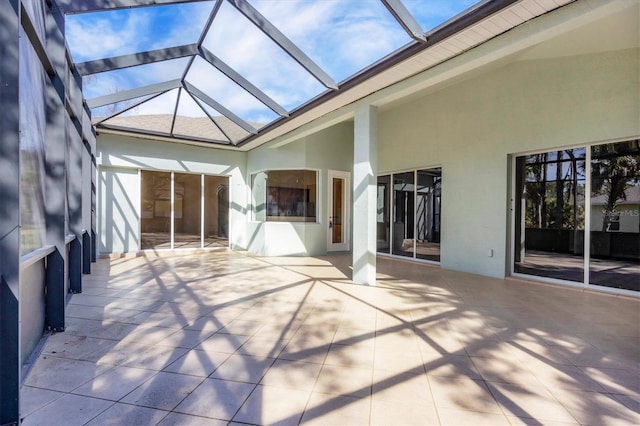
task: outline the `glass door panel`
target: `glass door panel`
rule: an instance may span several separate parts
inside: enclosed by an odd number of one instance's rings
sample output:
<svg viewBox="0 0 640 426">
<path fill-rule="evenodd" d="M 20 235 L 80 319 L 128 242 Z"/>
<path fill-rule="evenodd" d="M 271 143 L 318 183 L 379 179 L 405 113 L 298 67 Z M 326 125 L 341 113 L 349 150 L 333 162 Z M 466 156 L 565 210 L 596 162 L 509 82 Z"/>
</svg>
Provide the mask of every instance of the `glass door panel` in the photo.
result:
<svg viewBox="0 0 640 426">
<path fill-rule="evenodd" d="M 171 249 L 171 173 L 165 172 L 141 171 L 141 249 L 155 249 L 160 248 L 167 249 Z"/>
<path fill-rule="evenodd" d="M 591 147 L 590 246 L 590 269 L 589 280 L 590 284 L 639 291 L 640 287 L 640 140 L 600 145 Z"/>
<path fill-rule="evenodd" d="M 416 217 L 416 257 L 422 259 L 436 261 L 440 261 L 440 228 L 441 206 L 441 193 L 442 173 L 441 168 L 432 168 L 434 169 L 417 170 Z"/>
<path fill-rule="evenodd" d="M 394 210 L 392 235 L 393 240 L 392 247 L 392 254 L 410 257 L 414 257 L 414 219 L 415 215 L 414 176 L 414 172 L 407 172 L 393 175 L 393 212 Z"/>
<path fill-rule="evenodd" d="M 228 246 L 229 197 L 228 181 L 229 177 L 209 176 L 205 176 L 204 181 L 204 247 L 214 247 L 219 246 L 224 247 Z"/>
<path fill-rule="evenodd" d="M 331 239 L 333 244 L 337 244 L 344 243 L 343 228 L 342 224 L 343 214 L 343 204 L 342 206 L 344 195 L 344 179 L 338 178 L 332 178 L 333 191 L 332 214 L 331 218 L 332 220 L 332 226 Z"/>
<path fill-rule="evenodd" d="M 201 175 L 175 173 L 174 178 L 174 248 L 197 248 L 201 247 L 201 202 L 202 198 L 201 185 Z"/>
<path fill-rule="evenodd" d="M 516 159 L 515 232 L 514 272 L 579 282 L 584 282 L 584 255 L 585 155 L 585 148 L 580 148 L 522 156 Z"/>
<path fill-rule="evenodd" d="M 350 175 L 348 172 L 334 171 L 330 170 L 328 173 L 328 212 L 327 251 L 345 251 L 349 250 L 349 217 L 350 193 L 349 189 Z"/>
<path fill-rule="evenodd" d="M 377 179 L 377 211 L 376 215 L 377 219 L 377 252 L 389 254 L 390 250 L 390 213 L 389 208 L 391 179 L 388 175 L 386 176 L 379 176 Z"/>
</svg>

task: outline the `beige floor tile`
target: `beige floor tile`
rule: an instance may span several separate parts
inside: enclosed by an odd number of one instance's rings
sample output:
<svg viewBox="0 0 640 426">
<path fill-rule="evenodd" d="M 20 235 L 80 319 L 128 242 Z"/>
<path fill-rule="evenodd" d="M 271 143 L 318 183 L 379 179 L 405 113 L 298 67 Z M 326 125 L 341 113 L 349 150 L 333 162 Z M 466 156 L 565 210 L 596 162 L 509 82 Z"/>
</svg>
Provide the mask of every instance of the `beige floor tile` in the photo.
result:
<svg viewBox="0 0 640 426">
<path fill-rule="evenodd" d="M 311 393 L 307 391 L 279 388 L 259 385 L 253 391 L 242 407 L 234 417 L 233 420 L 239 422 L 253 424 L 286 425 L 297 424 L 301 419 Z"/>
<path fill-rule="evenodd" d="M 567 389 L 600 392 L 604 392 L 605 388 L 592 377 L 577 367 L 571 365 L 555 364 L 548 364 L 541 362 L 526 365 L 527 367 L 545 387 L 551 390 L 558 389 Z"/>
<path fill-rule="evenodd" d="M 210 376 L 212 378 L 250 383 L 259 383 L 262 378 L 274 362 L 273 358 L 256 357 L 248 355 L 233 354 L 223 362 L 221 366 L 216 369 Z"/>
<path fill-rule="evenodd" d="M 104 373 L 85 384 L 74 390 L 73 393 L 81 395 L 117 401 L 121 399 L 140 385 L 154 376 L 157 372 L 150 370 L 137 368 L 123 367 L 116 367 Z"/>
<path fill-rule="evenodd" d="M 213 379 L 205 379 L 202 383 L 185 398 L 175 409 L 176 412 L 193 415 L 214 418 L 222 420 L 231 420 L 240 407 L 241 407 L 255 386 L 251 384 L 221 380 Z"/>
<path fill-rule="evenodd" d="M 569 412 L 580 424 L 597 425 L 635 425 L 640 424 L 640 412 L 628 407 L 621 401 L 611 394 L 595 392 L 587 392 L 571 390 L 552 390 L 551 392 L 554 396 Z"/>
<path fill-rule="evenodd" d="M 433 354 L 427 355 L 423 353 L 424 364 L 427 375 L 457 378 L 459 377 L 473 379 L 480 379 L 482 378 L 471 358 L 465 355 L 457 355 Z"/>
<path fill-rule="evenodd" d="M 256 334 L 264 325 L 264 321 L 254 320 L 248 320 L 237 318 L 226 324 L 226 325 L 218 331 L 218 333 L 235 335 L 250 336 Z"/>
<path fill-rule="evenodd" d="M 525 386 L 505 383 L 492 382 L 488 384 L 490 390 L 504 411 L 506 415 L 525 418 L 532 418 L 543 421 L 547 421 L 564 422 L 568 423 L 575 422 L 575 418 L 569 413 L 547 389 L 541 386 L 533 386 L 529 385 Z"/>
<path fill-rule="evenodd" d="M 630 409 L 637 413 L 640 413 L 640 397 L 636 397 L 627 395 L 615 394 L 611 394 L 614 398 Z"/>
<path fill-rule="evenodd" d="M 302 425 L 364 425 L 369 424 L 370 418 L 370 409 L 371 403 L 370 398 L 359 398 L 316 393 L 312 393 L 301 421 Z"/>
<path fill-rule="evenodd" d="M 375 342 L 375 328 L 359 328 L 357 322 L 353 327 L 349 326 L 345 326 L 343 321 L 337 329 L 333 339 L 333 344 L 348 345 L 354 344 L 361 345 L 368 345 L 373 347 Z"/>
<path fill-rule="evenodd" d="M 102 412 L 111 406 L 113 402 L 100 399 L 92 398 L 76 395 L 67 394 L 51 403 L 25 417 L 21 425 L 28 426 L 77 425 L 83 425 Z"/>
<path fill-rule="evenodd" d="M 433 405 L 433 400 L 428 379 L 426 374 L 397 374 L 388 370 L 375 370 L 373 373 L 372 400 L 403 401 L 412 401 L 418 405 L 427 404 Z"/>
<path fill-rule="evenodd" d="M 50 357 L 41 357 L 33 367 L 24 383 L 26 385 L 46 389 L 68 392 L 86 383 L 105 372 L 114 367 L 107 365 L 103 365 L 90 362 Z"/>
<path fill-rule="evenodd" d="M 116 403 L 86 424 L 88 426 L 94 426 L 111 425 L 115 426 L 128 425 L 152 425 L 158 423 L 170 412 L 161 410 L 120 403 Z"/>
<path fill-rule="evenodd" d="M 439 406 L 438 411 L 439 418 L 442 425 L 467 425 L 471 426 L 482 425 L 492 426 L 496 425 L 510 425 L 509 419 L 502 414 L 459 410 L 450 408 L 440 408 Z"/>
<path fill-rule="evenodd" d="M 249 336 L 217 333 L 202 341 L 195 349 L 229 353 L 229 354 L 233 353 L 249 339 Z"/>
<path fill-rule="evenodd" d="M 562 422 L 546 420 L 541 420 L 532 418 L 522 417 L 518 417 L 507 415 L 506 417 L 509 421 L 511 425 L 516 426 L 538 426 L 542 425 L 549 426 L 575 426 L 579 424 L 575 421 L 571 422 Z"/>
<path fill-rule="evenodd" d="M 640 370 L 633 370 L 613 368 L 584 367 L 580 369 L 587 375 L 594 380 L 607 391 L 612 393 L 625 394 L 640 397 Z"/>
<path fill-rule="evenodd" d="M 321 364 L 298 361 L 293 361 L 282 359 L 277 359 L 262 379 L 261 384 L 269 386 L 289 388 L 308 391 L 312 391 L 318 376 L 322 368 Z"/>
<path fill-rule="evenodd" d="M 157 426 L 228 426 L 228 421 L 224 420 L 214 419 L 198 416 L 188 415 L 174 412 L 170 412 L 162 421 L 159 422 Z"/>
<path fill-rule="evenodd" d="M 171 328 L 140 325 L 127 335 L 120 340 L 125 341 L 132 341 L 137 343 L 154 345 L 170 336 L 176 332 L 176 329 Z"/>
<path fill-rule="evenodd" d="M 192 350 L 187 353 L 163 369 L 163 371 L 188 375 L 207 377 L 223 364 L 230 355 L 227 353 L 199 350 Z"/>
<path fill-rule="evenodd" d="M 268 336 L 256 335 L 251 337 L 237 350 L 236 354 L 249 355 L 257 357 L 277 358 L 288 342 L 288 340 Z"/>
<path fill-rule="evenodd" d="M 202 382 L 202 378 L 171 373 L 161 372 L 151 379 L 144 383 L 120 401 L 125 403 L 165 410 L 171 410 L 175 407 L 197 387 Z"/>
<path fill-rule="evenodd" d="M 483 379 L 487 381 L 517 384 L 525 386 L 541 386 L 542 384 L 530 370 L 519 360 L 515 358 L 499 357 L 495 358 L 485 357 L 470 357 Z"/>
<path fill-rule="evenodd" d="M 84 279 L 85 293 L 73 296 L 67 310 L 69 331 L 50 336 L 22 391 L 23 412 L 28 422 L 54 424 L 68 412 L 64 425 L 86 423 L 108 408 L 118 398 L 125 398 L 99 419 L 124 417 L 139 419 L 181 403 L 184 413 L 170 412 L 160 424 L 205 425 L 260 423 L 361 424 L 458 424 L 505 423 L 505 413 L 512 424 L 565 425 L 578 423 L 619 424 L 636 423 L 640 397 L 640 323 L 628 320 L 640 311 L 638 301 L 513 280 L 508 281 L 443 270 L 437 267 L 378 258 L 378 286 L 370 287 L 350 284 L 342 280 L 319 281 L 318 277 L 349 277 L 351 259 L 347 254 L 323 257 L 264 258 L 226 251 L 182 255 L 167 254 L 99 261 Z M 95 399 L 61 392 L 75 392 L 100 397 Z M 130 402 L 138 405 L 128 414 L 123 411 Z M 255 383 L 266 370 L 257 389 Z M 344 395 L 367 395 L 359 398 Z"/>
<path fill-rule="evenodd" d="M 438 416 L 434 405 L 413 400 L 397 400 L 377 399 L 374 397 L 371 402 L 371 412 L 370 425 L 439 425 Z"/>
<path fill-rule="evenodd" d="M 294 361 L 299 361 L 319 363 L 324 363 L 331 344 L 323 338 L 319 339 L 312 337 L 308 339 L 305 337 L 299 337 L 296 335 L 290 340 L 280 354 L 278 358 Z"/>
<path fill-rule="evenodd" d="M 463 378 L 452 379 L 448 377 L 429 376 L 429 381 L 436 407 L 441 408 L 449 408 L 457 410 L 501 414 L 502 411 L 496 400 L 483 381 Z"/>
<path fill-rule="evenodd" d="M 345 368 L 341 366 L 331 365 L 325 364 L 320 373 L 313 391 L 316 393 L 323 393 L 359 397 L 366 397 L 371 395 L 371 389 L 373 377 L 373 370 L 369 368 L 353 367 Z"/>
<path fill-rule="evenodd" d="M 159 371 L 161 370 L 188 352 L 188 349 L 180 348 L 175 348 L 151 345 L 152 346 L 144 345 L 146 346 L 139 351 L 132 352 L 130 356 L 122 365 L 126 366 L 150 369 Z"/>
<path fill-rule="evenodd" d="M 20 405 L 21 415 L 24 417 L 52 402 L 53 401 L 66 395 L 66 394 L 62 392 L 54 391 L 27 386 L 23 386 L 20 395 Z"/>
<path fill-rule="evenodd" d="M 193 348 L 212 335 L 213 332 L 198 330 L 187 330 L 183 329 L 174 332 L 165 338 L 159 341 L 157 344 L 163 346 L 186 348 L 189 349 Z"/>
<path fill-rule="evenodd" d="M 374 346 L 367 342 L 364 343 L 357 343 L 349 345 L 341 345 L 332 344 L 324 362 L 326 364 L 333 365 L 337 365 L 345 367 L 364 367 L 373 368 L 374 362 Z"/>
<path fill-rule="evenodd" d="M 413 348 L 386 346 L 381 346 L 376 345 L 374 355 L 374 369 L 379 370 L 388 370 L 398 374 L 407 373 L 421 373 L 425 372 L 421 353 L 415 344 Z"/>
</svg>

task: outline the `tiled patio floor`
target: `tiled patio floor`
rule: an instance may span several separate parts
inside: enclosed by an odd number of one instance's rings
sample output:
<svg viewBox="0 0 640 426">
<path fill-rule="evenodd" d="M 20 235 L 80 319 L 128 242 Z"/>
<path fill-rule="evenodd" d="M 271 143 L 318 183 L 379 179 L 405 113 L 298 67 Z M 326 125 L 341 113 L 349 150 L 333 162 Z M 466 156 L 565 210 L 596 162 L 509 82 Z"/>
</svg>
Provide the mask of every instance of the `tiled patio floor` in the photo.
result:
<svg viewBox="0 0 640 426">
<path fill-rule="evenodd" d="M 640 304 L 638 300 L 511 280 L 501 280 L 441 270 L 437 267 L 379 258 L 377 287 L 350 284 L 350 257 L 298 258 L 259 258 L 231 252 L 219 251 L 179 256 L 141 257 L 98 261 L 84 280 L 83 294 L 74 295 L 67 309 L 67 331 L 50 336 L 22 389 L 22 408 L 25 425 L 119 425 L 326 424 L 351 425 L 501 424 L 600 425 L 640 424 Z"/>
</svg>

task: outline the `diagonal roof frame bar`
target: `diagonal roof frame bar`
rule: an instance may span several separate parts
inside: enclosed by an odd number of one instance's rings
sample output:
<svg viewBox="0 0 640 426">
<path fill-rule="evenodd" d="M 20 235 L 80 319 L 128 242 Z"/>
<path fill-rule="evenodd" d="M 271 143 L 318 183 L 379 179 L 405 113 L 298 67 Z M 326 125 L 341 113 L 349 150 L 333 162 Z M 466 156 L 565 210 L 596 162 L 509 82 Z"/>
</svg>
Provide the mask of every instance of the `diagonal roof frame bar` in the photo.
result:
<svg viewBox="0 0 640 426">
<path fill-rule="evenodd" d="M 55 0 L 55 2 L 62 11 L 66 14 L 72 14 L 87 13 L 111 10 L 125 9 L 141 7 L 165 5 L 211 1 L 209 0 Z"/>
<path fill-rule="evenodd" d="M 288 111 L 265 93 L 246 79 L 240 74 L 203 46 L 200 49 L 200 55 L 210 64 L 216 68 L 265 105 L 281 116 L 288 117 L 289 115 Z"/>
<path fill-rule="evenodd" d="M 166 91 L 181 87 L 182 83 L 181 79 L 175 79 L 164 82 L 141 87 L 134 89 L 118 92 L 103 96 L 94 98 L 87 100 L 87 105 L 91 108 L 96 108 L 119 102 L 157 93 L 162 91 Z"/>
<path fill-rule="evenodd" d="M 172 121 L 170 129 L 170 134 L 173 135 L 174 133 L 174 129 L 177 116 L 177 112 L 179 107 L 181 96 L 183 89 L 181 86 L 178 90 L 178 93 L 172 118 Z"/>
<path fill-rule="evenodd" d="M 383 4 L 407 33 L 410 37 L 420 42 L 426 42 L 427 38 L 424 30 L 411 13 L 405 6 L 401 0 L 380 0 Z"/>
<path fill-rule="evenodd" d="M 80 74 L 85 76 L 115 70 L 158 62 L 169 60 L 177 59 L 198 54 L 198 44 L 188 44 L 185 45 L 148 51 L 96 60 L 79 63 L 76 66 Z"/>
<path fill-rule="evenodd" d="M 339 85 L 319 66 L 300 49 L 269 21 L 245 0 L 226 0 L 232 5 L 273 41 L 279 46 L 292 58 L 297 62 L 326 87 L 333 90 L 337 90 Z"/>
<path fill-rule="evenodd" d="M 193 85 L 185 81 L 182 86 L 192 95 L 199 98 L 208 105 L 224 115 L 226 117 L 242 128 L 246 131 L 252 134 L 257 134 L 257 130 L 243 119 L 239 117 L 209 96 Z"/>
<path fill-rule="evenodd" d="M 120 111 L 118 111 L 96 122 L 95 125 L 96 126 L 102 123 L 128 111 L 135 108 L 148 101 L 150 101 L 168 92 L 173 89 L 160 92 L 148 98 L 144 99 L 129 106 Z"/>
<path fill-rule="evenodd" d="M 212 24 L 214 19 L 218 12 L 222 4 L 222 0 L 216 0 L 216 2 L 199 37 L 197 44 L 198 49 L 201 47 Z M 193 64 L 195 60 L 195 55 L 190 60 L 185 69 L 182 75 L 182 80 L 184 81 Z"/>
<path fill-rule="evenodd" d="M 210 115 L 208 111 L 204 107 L 201 100 L 193 95 L 187 91 L 186 92 L 194 101 L 201 109 L 211 121 L 221 132 L 228 140 L 229 143 L 235 145 L 234 141 L 232 139 L 216 121 L 214 117 Z"/>
</svg>

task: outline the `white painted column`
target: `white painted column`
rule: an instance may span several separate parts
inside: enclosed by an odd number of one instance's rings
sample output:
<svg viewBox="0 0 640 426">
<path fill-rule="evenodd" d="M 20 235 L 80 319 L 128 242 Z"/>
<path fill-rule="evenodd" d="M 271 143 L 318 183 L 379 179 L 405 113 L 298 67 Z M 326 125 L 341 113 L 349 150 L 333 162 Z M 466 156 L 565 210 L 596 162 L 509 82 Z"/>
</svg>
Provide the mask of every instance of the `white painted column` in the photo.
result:
<svg viewBox="0 0 640 426">
<path fill-rule="evenodd" d="M 354 129 L 353 207 L 353 281 L 360 284 L 375 285 L 376 281 L 376 218 L 377 176 L 377 108 L 367 105 L 360 108 L 355 112 Z"/>
</svg>

